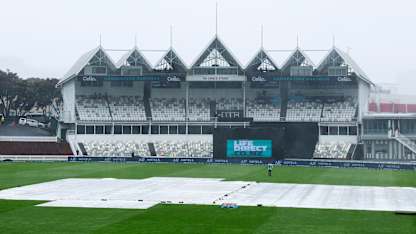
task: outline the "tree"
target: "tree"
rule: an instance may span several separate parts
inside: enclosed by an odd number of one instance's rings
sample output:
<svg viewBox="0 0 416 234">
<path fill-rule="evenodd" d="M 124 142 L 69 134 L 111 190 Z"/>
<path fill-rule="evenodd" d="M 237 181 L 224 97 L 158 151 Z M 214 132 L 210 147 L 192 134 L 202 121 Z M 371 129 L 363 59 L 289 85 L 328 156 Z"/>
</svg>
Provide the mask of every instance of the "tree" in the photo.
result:
<svg viewBox="0 0 416 234">
<path fill-rule="evenodd" d="M 8 70 L 4 71 L 0 70 L 0 97 L 1 109 L 2 113 L 5 117 L 9 117 L 11 108 L 12 107 L 12 103 L 16 96 L 17 89 L 16 85 L 19 78 L 16 73 L 11 72 Z"/>
<path fill-rule="evenodd" d="M 17 116 L 22 116 L 29 112 L 35 104 L 36 102 L 36 96 L 33 87 L 30 83 L 25 80 L 24 80 L 19 79 L 16 83 L 16 89 L 15 91 L 16 95 L 13 100 L 11 104 L 11 109 L 15 110 Z"/>
<path fill-rule="evenodd" d="M 31 78 L 27 80 L 27 81 L 34 90 L 34 97 L 36 101 L 36 107 L 42 109 L 45 115 L 48 108 L 50 112 L 52 109 L 59 115 L 60 112 L 59 109 L 62 98 L 61 99 L 61 94 L 55 86 L 59 80 L 52 78 L 43 79 L 37 78 Z"/>
<path fill-rule="evenodd" d="M 46 115 L 46 109 L 53 110 L 58 116 L 60 113 L 60 106 L 62 102 L 61 92 L 55 87 L 59 79 L 51 78 L 44 79 L 36 78 L 23 79 L 19 78 L 17 74 L 8 70 L 5 72 L 0 69 L 0 111 L 5 117 L 9 117 L 11 110 L 15 111 L 16 115 L 23 115 L 30 111 L 35 106 L 42 109 L 44 115 Z"/>
</svg>

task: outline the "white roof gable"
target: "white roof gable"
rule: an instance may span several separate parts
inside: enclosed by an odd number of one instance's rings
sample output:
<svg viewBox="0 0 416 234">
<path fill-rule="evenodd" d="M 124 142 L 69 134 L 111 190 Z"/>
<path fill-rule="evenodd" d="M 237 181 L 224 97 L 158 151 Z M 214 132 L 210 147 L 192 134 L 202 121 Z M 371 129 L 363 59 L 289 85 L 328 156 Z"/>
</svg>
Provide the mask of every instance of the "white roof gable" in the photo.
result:
<svg viewBox="0 0 416 234">
<path fill-rule="evenodd" d="M 110 63 L 109 65 L 113 68 L 115 68 L 114 62 L 101 46 L 99 46 L 87 52 L 80 57 L 69 70 L 57 84 L 58 87 L 60 85 L 71 79 L 79 73 L 91 60 L 99 51 L 102 51 Z"/>
<path fill-rule="evenodd" d="M 307 54 L 302 51 L 298 46 L 290 55 L 283 64 L 281 69 L 284 70 L 290 65 L 291 59 L 297 54 L 295 53 L 299 53 L 304 57 L 304 61 L 301 63 L 306 63 L 314 67 L 315 66 L 313 62 L 308 56 Z"/>
<path fill-rule="evenodd" d="M 228 53 L 229 57 L 233 60 L 240 69 L 242 69 L 242 66 L 238 59 L 234 56 L 234 55 L 226 46 L 220 39 L 217 35 L 209 42 L 209 44 L 204 48 L 206 49 L 202 50 L 200 54 L 196 58 L 192 64 L 191 67 L 193 67 L 197 65 L 196 63 L 200 60 L 201 60 L 201 58 L 209 49 L 212 44 L 216 41 L 223 47 L 226 53 Z"/>
<path fill-rule="evenodd" d="M 318 70 L 322 69 L 322 66 L 324 66 L 327 58 L 334 52 L 341 57 L 341 58 L 344 62 L 346 64 L 351 67 L 351 69 L 355 72 L 357 76 L 364 80 L 364 81 L 368 83 L 373 84 L 366 74 L 361 68 L 348 54 L 341 50 L 336 47 L 333 47 L 322 60 L 319 65 L 318 68 Z"/>
<path fill-rule="evenodd" d="M 131 55 L 136 51 L 143 60 L 148 69 L 151 69 L 152 67 L 149 62 L 143 54 L 141 53 L 140 52 L 136 46 L 130 50 L 121 57 L 118 61 L 116 65 L 117 68 L 119 68 L 124 65 Z"/>
<path fill-rule="evenodd" d="M 278 70 L 280 69 L 279 67 L 272 57 L 262 48 L 260 48 L 256 54 L 250 59 L 245 68 L 245 69 L 249 68 L 249 66 L 255 63 L 257 63 L 257 59 L 259 59 L 259 56 L 263 54 L 265 56 L 261 59 L 267 60 L 269 60 L 268 61 L 273 68 L 274 66 L 274 70 Z M 262 65 L 261 63 L 260 66 Z"/>
</svg>

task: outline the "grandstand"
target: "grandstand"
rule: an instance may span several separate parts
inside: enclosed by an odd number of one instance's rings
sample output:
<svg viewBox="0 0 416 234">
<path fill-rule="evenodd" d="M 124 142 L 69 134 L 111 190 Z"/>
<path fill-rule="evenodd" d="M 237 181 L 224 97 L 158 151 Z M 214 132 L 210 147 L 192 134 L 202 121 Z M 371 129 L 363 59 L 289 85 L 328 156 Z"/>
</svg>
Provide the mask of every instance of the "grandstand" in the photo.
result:
<svg viewBox="0 0 416 234">
<path fill-rule="evenodd" d="M 349 55 L 336 47 L 329 49 L 318 64 L 309 59 L 308 51 L 298 47 L 284 60 L 275 62 L 271 51 L 261 48 L 244 68 L 220 39 L 216 36 L 188 68 L 173 48 L 168 49 L 155 66 L 151 66 L 138 47 L 127 50 L 116 64 L 106 49 L 100 46 L 82 55 L 57 85 L 61 90 L 64 101 L 59 130 L 60 137 L 69 141 L 73 149 L 77 149 L 84 156 L 104 156 L 125 157 L 129 156 L 150 157 L 214 157 L 213 133 L 219 129 L 247 128 L 256 131 L 256 126 L 275 126 L 312 124 L 317 131 L 308 132 L 316 141 L 314 151 L 301 131 L 296 131 L 297 136 L 287 132 L 282 132 L 295 142 L 291 147 L 309 147 L 302 151 L 287 149 L 278 152 L 302 152 L 308 154 L 298 156 L 291 153 L 284 155 L 272 155 L 275 159 L 288 157 L 338 159 L 398 160 L 409 161 L 416 159 L 416 122 L 415 105 L 412 101 L 401 103 L 390 100 L 381 100 L 372 94 L 375 86 Z M 205 140 L 183 138 L 187 135 L 202 136 Z M 159 137 L 155 140 L 143 138 L 154 135 Z M 113 140 L 124 135 L 129 136 L 125 139 Z M 89 136 L 100 137 L 99 141 L 89 138 Z M 261 139 L 262 132 L 257 132 L 257 139 Z M 243 135 L 235 139 L 244 139 Z M 295 140 L 304 139 L 303 143 Z"/>
</svg>

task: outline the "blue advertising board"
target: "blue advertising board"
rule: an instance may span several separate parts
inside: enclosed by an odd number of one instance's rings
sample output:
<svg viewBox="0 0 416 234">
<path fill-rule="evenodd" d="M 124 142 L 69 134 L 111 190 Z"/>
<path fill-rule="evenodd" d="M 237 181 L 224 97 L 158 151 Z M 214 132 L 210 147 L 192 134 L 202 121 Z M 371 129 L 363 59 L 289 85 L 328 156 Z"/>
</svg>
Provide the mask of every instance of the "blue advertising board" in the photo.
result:
<svg viewBox="0 0 416 234">
<path fill-rule="evenodd" d="M 379 169 L 402 170 L 416 170 L 416 163 L 385 162 L 358 161 L 346 160 L 324 160 L 302 159 L 294 159 L 272 160 L 269 158 L 265 158 L 249 159 L 232 157 L 227 159 L 201 158 L 171 158 L 167 157 L 163 158 L 151 157 L 97 157 L 82 156 L 78 157 L 68 157 L 68 162 L 117 162 L 126 163 L 130 162 L 141 163 L 203 163 L 226 164 L 263 164 L 272 163 L 278 166 L 326 167 L 347 168 L 358 168 Z"/>
<path fill-rule="evenodd" d="M 264 158 L 268 158 L 272 157 L 272 140 L 258 140 L 238 139 L 228 139 L 226 147 L 226 156 L 231 158 L 234 157 L 243 158 L 241 157 L 248 158 L 257 157 Z"/>
</svg>

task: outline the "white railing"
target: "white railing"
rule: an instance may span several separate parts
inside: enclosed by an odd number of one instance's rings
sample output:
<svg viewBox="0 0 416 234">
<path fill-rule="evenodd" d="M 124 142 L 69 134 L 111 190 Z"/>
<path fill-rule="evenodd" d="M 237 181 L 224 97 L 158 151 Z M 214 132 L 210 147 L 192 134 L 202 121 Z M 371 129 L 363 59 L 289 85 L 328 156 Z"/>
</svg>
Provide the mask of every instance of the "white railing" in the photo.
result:
<svg viewBox="0 0 416 234">
<path fill-rule="evenodd" d="M 5 141 L 22 142 L 58 142 L 58 138 L 55 136 L 0 136 L 0 141 Z"/>
</svg>

